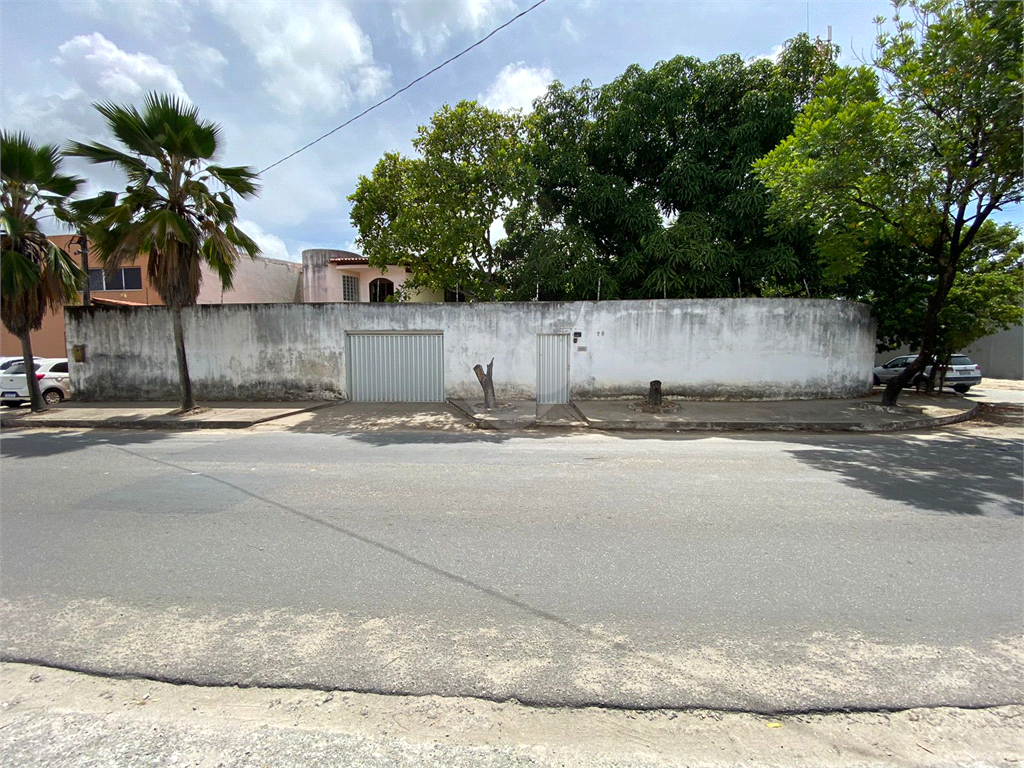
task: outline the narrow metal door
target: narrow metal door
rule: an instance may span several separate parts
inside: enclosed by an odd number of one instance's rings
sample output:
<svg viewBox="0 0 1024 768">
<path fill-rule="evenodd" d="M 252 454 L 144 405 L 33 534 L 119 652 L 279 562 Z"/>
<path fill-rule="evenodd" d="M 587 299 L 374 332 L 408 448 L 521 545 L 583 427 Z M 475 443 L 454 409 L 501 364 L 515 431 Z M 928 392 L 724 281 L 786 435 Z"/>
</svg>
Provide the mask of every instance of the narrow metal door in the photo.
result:
<svg viewBox="0 0 1024 768">
<path fill-rule="evenodd" d="M 569 364 L 570 338 L 569 334 L 538 334 L 538 375 L 537 398 L 538 404 L 569 403 Z"/>
<path fill-rule="evenodd" d="M 443 335 L 439 333 L 349 333 L 347 337 L 346 351 L 347 387 L 349 400 L 363 402 L 444 402 L 443 351 Z"/>
</svg>

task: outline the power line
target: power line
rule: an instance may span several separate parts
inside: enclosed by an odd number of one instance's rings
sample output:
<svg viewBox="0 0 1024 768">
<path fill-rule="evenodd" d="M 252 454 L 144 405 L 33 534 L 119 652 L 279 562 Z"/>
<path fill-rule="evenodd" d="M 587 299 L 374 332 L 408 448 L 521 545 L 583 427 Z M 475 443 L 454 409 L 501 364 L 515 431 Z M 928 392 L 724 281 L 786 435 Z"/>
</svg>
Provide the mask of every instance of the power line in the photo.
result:
<svg viewBox="0 0 1024 768">
<path fill-rule="evenodd" d="M 261 175 L 316 144 L 386 103 L 393 99 L 410 88 L 482 44 L 499 32 L 546 2 L 548 0 L 537 0 L 539 1 L 499 26 L 482 38 L 463 50 L 412 81 L 400 89 L 314 140 L 268 166 L 259 172 Z"/>
</svg>

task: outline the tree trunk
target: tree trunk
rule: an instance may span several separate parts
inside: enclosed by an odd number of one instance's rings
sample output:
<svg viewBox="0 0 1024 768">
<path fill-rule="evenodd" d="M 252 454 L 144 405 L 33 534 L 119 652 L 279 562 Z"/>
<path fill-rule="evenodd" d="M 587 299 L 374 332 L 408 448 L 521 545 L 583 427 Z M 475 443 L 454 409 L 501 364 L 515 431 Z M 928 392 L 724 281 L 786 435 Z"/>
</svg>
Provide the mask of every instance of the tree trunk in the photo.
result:
<svg viewBox="0 0 1024 768">
<path fill-rule="evenodd" d="M 494 391 L 493 378 L 493 364 L 494 362 L 493 357 L 486 369 L 486 373 L 481 365 L 477 364 L 473 369 L 482 387 L 484 396 L 484 408 L 488 410 L 494 409 L 497 405 Z"/>
<path fill-rule="evenodd" d="M 652 380 L 649 384 L 648 405 L 653 406 L 661 406 L 662 400 L 661 386 L 662 382 L 659 380 Z"/>
<path fill-rule="evenodd" d="M 39 384 L 35 371 L 34 359 L 31 346 L 30 335 L 27 330 L 20 338 L 23 355 L 23 362 L 28 387 L 31 411 L 36 412 L 44 411 L 44 404 L 42 400 Z"/>
<path fill-rule="evenodd" d="M 900 374 L 889 380 L 883 393 L 882 406 L 895 406 L 903 387 L 913 381 L 919 372 L 923 371 L 931 357 L 931 352 L 922 349 L 918 357 L 906 368 Z"/>
<path fill-rule="evenodd" d="M 174 337 L 181 390 L 181 410 L 186 411 L 195 408 L 196 404 L 193 395 L 188 369 L 183 336 L 183 328 L 180 307 L 172 307 Z"/>
<path fill-rule="evenodd" d="M 882 405 L 895 406 L 903 387 L 911 383 L 919 373 L 923 372 L 934 355 L 939 328 L 938 317 L 955 279 L 957 259 L 951 259 L 942 264 L 935 291 L 929 300 L 928 307 L 922 329 L 921 349 L 917 358 L 901 373 L 887 383 L 882 399 Z"/>
</svg>

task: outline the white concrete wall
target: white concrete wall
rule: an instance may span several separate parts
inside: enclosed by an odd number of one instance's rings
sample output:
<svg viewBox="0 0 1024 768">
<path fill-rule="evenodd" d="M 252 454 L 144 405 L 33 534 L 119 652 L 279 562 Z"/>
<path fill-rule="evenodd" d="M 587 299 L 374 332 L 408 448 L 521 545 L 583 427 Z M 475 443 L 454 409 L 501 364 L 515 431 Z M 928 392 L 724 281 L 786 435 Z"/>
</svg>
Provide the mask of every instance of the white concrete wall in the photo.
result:
<svg viewBox="0 0 1024 768">
<path fill-rule="evenodd" d="M 471 368 L 495 358 L 495 386 L 499 398 L 534 398 L 537 378 L 537 333 L 580 333 L 570 352 L 570 388 L 573 398 L 628 396 L 646 393 L 650 379 L 662 379 L 664 394 L 687 397 L 775 399 L 854 396 L 869 391 L 874 347 L 874 325 L 864 304 L 823 300 L 751 299 L 467 304 L 328 304 L 206 306 L 185 310 L 184 322 L 190 369 L 198 397 L 209 399 L 319 398 L 345 396 L 345 334 L 349 331 L 435 330 L 444 332 L 445 386 L 448 397 L 477 397 L 480 389 Z M 86 345 L 86 363 L 71 365 L 76 391 L 83 400 L 176 398 L 177 380 L 169 311 L 163 308 L 111 309 L 67 308 L 68 345 Z"/>
<path fill-rule="evenodd" d="M 983 377 L 1020 380 L 1024 378 L 1024 327 L 1018 325 L 978 340 L 962 351 L 981 367 Z M 875 354 L 875 365 L 880 365 L 897 356 L 912 353 L 908 346 L 895 350 Z"/>
<path fill-rule="evenodd" d="M 202 304 L 292 303 L 301 301 L 302 264 L 260 257 L 250 259 L 246 257 L 239 260 L 235 269 L 232 288 L 227 291 L 223 290 L 219 276 L 204 263 L 202 269 L 202 281 L 197 302 Z"/>
<path fill-rule="evenodd" d="M 967 355 L 982 368 L 982 375 L 994 378 L 1024 380 L 1024 326 L 1019 325 L 1004 331 L 984 337 L 964 350 Z"/>
</svg>

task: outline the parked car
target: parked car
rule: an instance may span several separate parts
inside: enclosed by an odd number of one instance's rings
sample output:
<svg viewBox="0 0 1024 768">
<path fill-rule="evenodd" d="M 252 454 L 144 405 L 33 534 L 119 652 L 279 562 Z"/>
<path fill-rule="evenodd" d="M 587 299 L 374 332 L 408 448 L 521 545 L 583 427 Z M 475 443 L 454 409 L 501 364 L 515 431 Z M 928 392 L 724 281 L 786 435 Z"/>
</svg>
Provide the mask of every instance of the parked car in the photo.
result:
<svg viewBox="0 0 1024 768">
<path fill-rule="evenodd" d="M 964 355 L 957 354 L 952 356 L 946 370 L 943 385 L 951 388 L 960 393 L 966 393 L 973 386 L 979 385 L 982 380 L 981 367 Z M 883 384 L 898 375 L 917 358 L 916 354 L 897 356 L 883 365 L 874 368 L 873 381 L 875 385 Z M 915 386 L 930 375 L 933 366 L 928 365 L 923 373 L 917 375 L 912 381 L 908 382 L 906 386 Z"/>
<path fill-rule="evenodd" d="M 48 405 L 56 404 L 71 396 L 67 358 L 56 358 L 42 359 L 36 358 L 34 361 L 35 373 L 38 379 L 43 401 Z M 23 362 L 18 362 L 10 367 L 0 375 L 0 404 L 7 407 L 16 407 L 30 400 Z"/>
<path fill-rule="evenodd" d="M 16 357 L 0 357 L 0 371 L 5 371 L 9 368 L 16 363 L 20 363 L 23 359 L 22 357 L 18 356 Z"/>
</svg>

